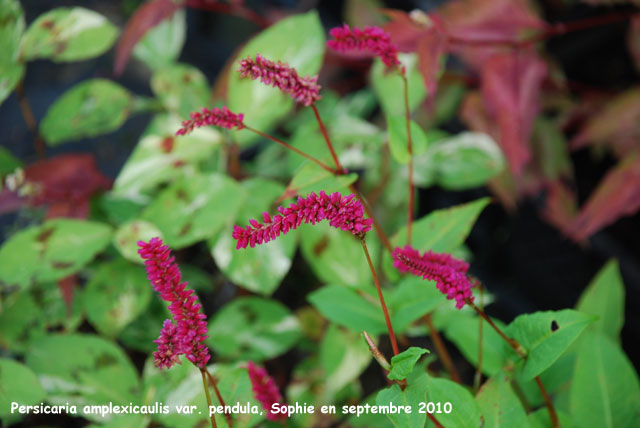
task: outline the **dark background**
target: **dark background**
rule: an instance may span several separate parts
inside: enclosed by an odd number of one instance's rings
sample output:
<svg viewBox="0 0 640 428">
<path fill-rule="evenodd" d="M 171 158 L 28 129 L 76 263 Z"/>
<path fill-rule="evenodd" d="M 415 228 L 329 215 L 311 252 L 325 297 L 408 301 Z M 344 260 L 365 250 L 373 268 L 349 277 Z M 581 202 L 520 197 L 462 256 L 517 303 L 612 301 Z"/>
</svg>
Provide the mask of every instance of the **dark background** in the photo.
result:
<svg viewBox="0 0 640 428">
<path fill-rule="evenodd" d="M 498 299 L 486 312 L 508 322 L 520 313 L 573 307 L 583 289 L 608 259 L 614 257 L 619 260 L 626 288 L 626 315 L 622 338 L 623 346 L 636 368 L 640 369 L 640 246 L 640 218 L 639 214 L 624 218 L 594 235 L 584 247 L 567 240 L 558 230 L 543 221 L 537 213 L 541 200 L 523 200 L 516 212 L 508 213 L 498 204 L 492 204 L 482 214 L 468 241 L 474 256 L 472 271 Z M 638 84 L 638 77 L 626 46 L 627 21 L 553 38 L 546 42 L 546 51 L 563 69 L 570 81 L 613 93 Z M 180 60 L 198 67 L 212 83 L 232 52 L 260 28 L 240 18 L 190 9 L 187 14 L 188 35 Z M 113 48 L 105 55 L 89 61 L 57 64 L 42 60 L 28 63 L 24 83 L 25 91 L 37 120 L 41 120 L 57 97 L 80 81 L 94 77 L 112 78 L 113 52 Z M 70 152 L 91 152 L 96 155 L 101 171 L 111 178 L 115 178 L 150 119 L 150 115 L 133 116 L 117 133 L 46 149 L 48 156 Z M 14 93 L 0 107 L 1 144 L 26 163 L 37 160 L 32 137 L 21 116 L 17 98 Z M 98 11 L 122 28 L 130 14 L 142 2 L 135 0 L 111 1 L 73 1 L 34 0 L 22 2 L 28 24 L 45 11 L 62 6 L 82 6 Z M 615 159 L 606 156 L 595 159 L 587 149 L 571 153 L 579 199 L 582 204 L 608 170 L 615 164 Z M 341 24 L 343 3 L 339 1 L 267 1 L 247 3 L 259 12 L 268 7 L 276 7 L 292 13 L 317 7 L 326 29 Z M 418 218 L 432 210 L 468 201 L 488 193 L 484 190 L 455 192 L 432 188 L 421 191 Z M 538 1 L 543 16 L 548 22 L 568 21 L 595 16 L 617 9 L 612 7 L 593 7 L 578 3 L 560 8 L 554 7 L 556 1 Z M 137 94 L 151 96 L 148 71 L 132 61 L 117 81 Z M 384 3 L 388 7 L 408 10 L 419 8 L 428 11 L 445 1 L 401 1 Z M 15 215 L 2 215 L 0 219 L 0 230 L 3 236 L 21 220 Z M 275 296 L 294 307 L 301 297 L 283 290 Z M 444 126 L 450 131 L 458 132 L 464 129 L 460 121 L 454 120 Z M 618 10 L 632 10 L 621 5 Z M 293 266 L 302 260 L 298 257 Z"/>
</svg>

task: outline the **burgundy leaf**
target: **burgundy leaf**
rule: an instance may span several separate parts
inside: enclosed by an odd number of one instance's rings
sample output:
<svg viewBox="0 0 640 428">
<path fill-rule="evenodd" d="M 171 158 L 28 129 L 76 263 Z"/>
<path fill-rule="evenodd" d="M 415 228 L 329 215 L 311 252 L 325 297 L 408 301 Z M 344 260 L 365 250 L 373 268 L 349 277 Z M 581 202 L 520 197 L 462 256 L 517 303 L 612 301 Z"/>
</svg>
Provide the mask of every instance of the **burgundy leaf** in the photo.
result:
<svg viewBox="0 0 640 428">
<path fill-rule="evenodd" d="M 388 17 L 392 19 L 382 27 L 391 37 L 392 42 L 397 45 L 400 52 L 412 52 L 416 51 L 418 42 L 428 28 L 414 21 L 409 14 L 403 11 L 392 9 L 383 9 L 382 12 Z"/>
<path fill-rule="evenodd" d="M 447 48 L 447 37 L 438 26 L 435 26 L 426 31 L 419 41 L 417 46 L 418 62 L 418 67 L 423 77 L 429 95 L 432 100 L 437 91 L 437 86 L 439 74 L 443 65 L 442 61 Z"/>
<path fill-rule="evenodd" d="M 617 166 L 606 175 L 581 210 L 578 216 L 571 225 L 569 232 L 576 240 L 584 240 L 600 229 L 614 222 L 621 217 L 633 214 L 640 209 L 640 151 L 635 151 L 630 153 L 621 160 Z"/>
<path fill-rule="evenodd" d="M 134 13 L 128 21 L 116 48 L 114 68 L 114 74 L 119 75 L 123 72 L 136 44 L 147 32 L 164 20 L 170 18 L 180 6 L 180 5 L 171 0 L 150 0 L 139 7 Z"/>
<path fill-rule="evenodd" d="M 600 109 L 571 142 L 571 149 L 579 149 L 592 143 L 610 145 L 616 155 L 621 157 L 640 146 L 640 86 L 626 91 L 605 103 L 604 107 Z"/>
<path fill-rule="evenodd" d="M 25 172 L 26 181 L 34 187 L 34 194 L 28 202 L 35 206 L 48 205 L 47 218 L 62 217 L 86 218 L 89 211 L 89 198 L 98 191 L 110 189 L 111 181 L 99 171 L 94 156 L 89 154 L 65 154 L 39 161 L 26 167 Z"/>
<path fill-rule="evenodd" d="M 560 180 L 557 180 L 546 184 L 546 196 L 545 205 L 542 212 L 542 216 L 550 223 L 554 225 L 566 233 L 576 218 L 578 213 L 577 198 L 574 191 Z"/>
<path fill-rule="evenodd" d="M 495 55 L 486 62 L 482 70 L 482 92 L 485 104 L 489 113 L 497 122 L 500 133 L 499 143 L 508 161 L 512 173 L 517 177 L 521 174 L 524 166 L 529 160 L 531 156 L 528 142 L 538 110 L 540 88 L 547 71 L 546 64 L 531 52 L 518 51 L 513 53 Z"/>
</svg>

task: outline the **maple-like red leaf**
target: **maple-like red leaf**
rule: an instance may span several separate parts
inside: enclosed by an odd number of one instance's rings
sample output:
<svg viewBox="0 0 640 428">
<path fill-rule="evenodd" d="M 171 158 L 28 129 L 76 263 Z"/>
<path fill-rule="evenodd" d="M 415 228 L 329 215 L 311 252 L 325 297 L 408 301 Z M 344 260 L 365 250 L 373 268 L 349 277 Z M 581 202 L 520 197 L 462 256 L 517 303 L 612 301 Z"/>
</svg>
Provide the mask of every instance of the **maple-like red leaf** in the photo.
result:
<svg viewBox="0 0 640 428">
<path fill-rule="evenodd" d="M 574 222 L 570 225 L 569 230 L 570 235 L 581 242 L 602 228 L 611 224 L 621 217 L 634 214 L 640 209 L 640 151 L 636 150 L 625 156 L 603 179 L 581 210 Z"/>
<path fill-rule="evenodd" d="M 571 149 L 578 149 L 591 144 L 609 145 L 615 154 L 620 157 L 640 147 L 640 86 L 627 90 L 605 104 L 586 124 L 571 142 Z"/>
<path fill-rule="evenodd" d="M 25 168 L 25 179 L 33 188 L 34 193 L 29 200 L 29 204 L 36 206 L 47 206 L 48 210 L 45 217 L 49 218 L 61 217 L 86 218 L 89 212 L 89 199 L 97 192 L 110 189 L 111 181 L 99 171 L 94 157 L 90 154 L 64 154 L 52 158 L 39 161 Z"/>
<path fill-rule="evenodd" d="M 541 85 L 547 73 L 546 64 L 532 52 L 517 51 L 512 53 L 494 55 L 485 63 L 482 69 L 482 92 L 485 105 L 489 114 L 497 123 L 500 134 L 498 142 L 508 161 L 510 169 L 514 175 L 518 177 L 531 156 L 529 141 L 534 121 L 539 109 L 539 97 Z"/>
<path fill-rule="evenodd" d="M 142 37 L 151 29 L 156 26 L 164 20 L 169 18 L 180 8 L 179 4 L 171 0 L 150 0 L 139 7 L 134 13 L 128 21 L 117 44 L 115 56 L 114 69 L 115 76 L 121 75 L 132 53 L 135 46 Z"/>
</svg>

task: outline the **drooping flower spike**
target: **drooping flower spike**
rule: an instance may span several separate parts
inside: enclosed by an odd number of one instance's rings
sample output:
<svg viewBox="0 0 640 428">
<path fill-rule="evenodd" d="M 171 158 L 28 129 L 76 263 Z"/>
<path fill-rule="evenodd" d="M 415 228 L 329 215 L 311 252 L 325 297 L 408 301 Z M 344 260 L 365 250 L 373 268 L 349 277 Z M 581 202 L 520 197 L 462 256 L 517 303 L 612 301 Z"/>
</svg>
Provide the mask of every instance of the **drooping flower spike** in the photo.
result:
<svg viewBox="0 0 640 428">
<path fill-rule="evenodd" d="M 208 330 L 205 315 L 200 312 L 201 305 L 197 301 L 197 297 L 192 290 L 186 288 L 188 282 L 183 282 L 179 268 L 168 247 L 158 238 L 153 238 L 148 242 L 138 241 L 139 248 L 138 252 L 145 261 L 145 266 L 149 280 L 162 299 L 170 303 L 168 308 L 172 315 L 174 323 L 170 320 L 165 321 L 159 338 L 154 342 L 158 344 L 158 351 L 154 353 L 154 362 L 156 366 L 169 368 L 178 361 L 177 356 L 184 354 L 188 360 L 200 368 L 204 367 L 210 358 L 209 351 L 204 342 L 207 337 Z"/>
<path fill-rule="evenodd" d="M 254 80 L 260 79 L 262 83 L 275 87 L 288 94 L 297 101 L 309 106 L 320 99 L 319 91 L 321 87 L 317 83 L 318 76 L 309 77 L 311 76 L 300 77 L 295 68 L 291 67 L 287 64 L 279 61 L 275 62 L 267 59 L 259 54 L 257 54 L 255 60 L 250 56 L 240 61 L 240 66 L 239 71 L 242 77 L 248 77 Z"/>
<path fill-rule="evenodd" d="M 263 213 L 264 225 L 255 220 L 250 220 L 250 225 L 245 228 L 238 226 L 234 226 L 233 238 L 237 240 L 237 249 L 252 247 L 268 242 L 276 238 L 281 234 L 285 234 L 290 230 L 295 229 L 304 222 L 314 224 L 322 220 L 328 220 L 331 226 L 361 236 L 371 229 L 372 219 L 364 219 L 364 207 L 354 195 L 342 196 L 338 191 L 328 196 L 323 190 L 319 194 L 311 193 L 305 198 L 299 197 L 296 203 L 292 203 L 289 207 L 278 207 L 279 214 L 272 218 L 267 212 Z"/>
<path fill-rule="evenodd" d="M 281 404 L 283 399 L 274 380 L 270 377 L 265 369 L 256 365 L 250 360 L 247 365 L 248 372 L 252 387 L 254 397 L 260 402 L 263 408 L 267 413 L 266 418 L 271 421 L 277 421 L 287 419 L 287 413 L 272 413 L 272 404 Z"/>
<path fill-rule="evenodd" d="M 454 258 L 448 254 L 441 254 L 428 251 L 421 255 L 418 251 L 407 245 L 403 248 L 396 248 L 393 253 L 394 263 L 394 267 L 403 273 L 408 272 L 425 279 L 435 281 L 438 289 L 450 300 L 455 299 L 457 308 L 460 309 L 464 306 L 467 300 L 473 302 L 474 298 L 471 290 L 474 284 L 466 275 L 469 267 L 468 263 Z"/>
<path fill-rule="evenodd" d="M 202 108 L 201 112 L 192 112 L 190 115 L 191 119 L 182 122 L 182 127 L 176 133 L 176 135 L 185 135 L 190 133 L 195 128 L 212 125 L 218 126 L 232 130 L 233 129 L 242 130 L 245 126 L 243 122 L 244 115 L 231 112 L 226 106 L 220 108 L 215 107 L 210 110 L 206 108 Z"/>
<path fill-rule="evenodd" d="M 397 46 L 391 43 L 390 35 L 379 27 L 373 26 L 365 26 L 363 30 L 356 27 L 352 29 L 346 24 L 342 27 L 336 27 L 331 29 L 329 33 L 335 39 L 327 41 L 327 46 L 332 49 L 342 52 L 353 50 L 358 50 L 367 52 L 379 57 L 388 69 L 402 66 L 398 58 L 398 51 Z M 399 69 L 404 72 L 403 68 Z"/>
</svg>

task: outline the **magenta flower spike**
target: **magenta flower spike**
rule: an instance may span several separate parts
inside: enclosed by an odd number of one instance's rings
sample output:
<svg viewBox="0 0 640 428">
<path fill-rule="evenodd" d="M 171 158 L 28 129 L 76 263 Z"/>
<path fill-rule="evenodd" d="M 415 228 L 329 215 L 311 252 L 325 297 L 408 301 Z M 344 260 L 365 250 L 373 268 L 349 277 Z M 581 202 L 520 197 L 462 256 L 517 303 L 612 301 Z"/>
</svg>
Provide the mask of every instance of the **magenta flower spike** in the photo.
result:
<svg viewBox="0 0 640 428">
<path fill-rule="evenodd" d="M 344 26 L 331 29 L 329 33 L 335 39 L 327 41 L 327 46 L 332 49 L 342 52 L 353 50 L 365 51 L 381 58 L 381 59 L 388 69 L 402 65 L 398 58 L 398 50 L 396 45 L 392 44 L 389 34 L 377 26 L 365 26 L 362 30 L 356 27 L 352 30 L 346 23 Z M 404 72 L 403 68 L 399 69 Z"/>
<path fill-rule="evenodd" d="M 441 254 L 428 251 L 421 256 L 418 251 L 407 245 L 403 248 L 396 248 L 393 253 L 394 263 L 394 267 L 403 273 L 408 272 L 425 279 L 435 281 L 438 289 L 450 300 L 455 299 L 457 308 L 460 309 L 465 305 L 467 299 L 473 303 L 474 298 L 471 289 L 475 284 L 467 278 L 466 274 L 469 267 L 468 263 L 454 258 L 448 254 Z"/>
<path fill-rule="evenodd" d="M 281 234 L 285 234 L 290 230 L 295 229 L 303 223 L 309 223 L 313 225 L 322 220 L 328 220 L 331 226 L 351 233 L 355 235 L 362 236 L 371 229 L 372 219 L 364 219 L 364 207 L 354 195 L 342 196 L 338 191 L 328 196 L 323 190 L 319 194 L 311 193 L 305 198 L 299 197 L 296 203 L 292 203 L 288 208 L 278 207 L 279 214 L 272 218 L 267 212 L 263 213 L 264 225 L 252 219 L 249 226 L 245 228 L 235 225 L 232 237 L 237 240 L 236 249 L 246 248 L 248 246 L 253 247 L 270 241 L 276 238 Z"/>
<path fill-rule="evenodd" d="M 240 67 L 238 71 L 241 73 L 241 77 L 248 77 L 254 80 L 260 79 L 262 83 L 275 87 L 288 94 L 297 101 L 309 106 L 320 99 L 319 91 L 321 87 L 317 83 L 318 76 L 312 76 L 300 77 L 295 69 L 287 64 L 279 61 L 277 63 L 269 60 L 257 53 L 255 61 L 250 56 L 240 61 Z"/>
<path fill-rule="evenodd" d="M 287 419 L 287 413 L 273 413 L 271 410 L 273 404 L 280 404 L 283 399 L 275 382 L 268 374 L 265 369 L 256 365 L 250 360 L 247 365 L 248 372 L 252 387 L 254 397 L 260 402 L 263 408 L 267 413 L 267 419 L 271 421 L 277 421 Z"/>
<path fill-rule="evenodd" d="M 230 129 L 242 130 L 245 126 L 243 122 L 244 115 L 231 112 L 225 105 L 221 109 L 215 107 L 210 110 L 206 108 L 202 108 L 201 112 L 192 112 L 190 115 L 191 119 L 182 122 L 182 127 L 176 133 L 177 136 L 189 134 L 195 128 L 212 125 Z"/>
<path fill-rule="evenodd" d="M 175 325 L 169 320 L 165 321 L 159 338 L 154 342 L 158 344 L 158 350 L 154 355 L 156 366 L 169 368 L 178 361 L 177 356 L 184 354 L 188 360 L 200 368 L 204 367 L 210 358 L 209 351 L 203 342 L 207 337 L 208 330 L 205 315 L 200 312 L 201 307 L 193 290 L 187 289 L 187 283 L 182 281 L 180 270 L 168 247 L 158 238 L 152 238 L 148 243 L 143 241 L 138 242 L 140 256 L 145 260 L 145 265 L 149 280 L 162 299 L 170 303 L 168 308 L 172 315 Z"/>
</svg>

